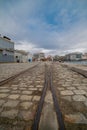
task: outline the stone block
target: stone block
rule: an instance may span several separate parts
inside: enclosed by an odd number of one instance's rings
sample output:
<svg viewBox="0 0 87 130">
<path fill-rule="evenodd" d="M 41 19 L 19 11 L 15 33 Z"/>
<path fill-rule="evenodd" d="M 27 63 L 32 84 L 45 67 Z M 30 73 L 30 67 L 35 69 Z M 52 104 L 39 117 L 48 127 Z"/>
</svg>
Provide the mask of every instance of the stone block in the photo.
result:
<svg viewBox="0 0 87 130">
<path fill-rule="evenodd" d="M 8 96 L 8 94 L 4 93 L 0 93 L 0 98 L 4 98 Z"/>
<path fill-rule="evenodd" d="M 75 95 L 72 97 L 74 101 L 85 101 L 86 99 L 86 97 L 82 95 Z"/>
<path fill-rule="evenodd" d="M 74 90 L 72 91 L 76 94 L 85 94 L 87 93 L 83 90 Z"/>
<path fill-rule="evenodd" d="M 1 113 L 1 117 L 3 117 L 13 119 L 17 116 L 18 112 L 18 110 L 16 109 L 10 109 L 12 110 L 4 111 Z"/>
<path fill-rule="evenodd" d="M 83 124 L 87 124 L 87 120 L 83 114 L 81 113 L 77 113 L 73 114 L 65 115 L 64 120 L 70 123 L 78 123 L 79 125 L 79 123 Z"/>
<path fill-rule="evenodd" d="M 33 101 L 39 101 L 40 100 L 40 96 L 34 96 L 33 99 Z"/>
<path fill-rule="evenodd" d="M 62 96 L 63 95 L 67 95 L 68 96 L 69 95 L 73 95 L 74 93 L 70 90 L 65 90 L 60 92 Z"/>
<path fill-rule="evenodd" d="M 10 99 L 14 99 L 14 100 L 18 99 L 20 95 L 14 94 L 7 97 Z"/>
<path fill-rule="evenodd" d="M 9 108 L 17 107 L 17 106 L 19 102 L 18 100 L 9 100 L 2 106 L 7 107 L 11 107 Z"/>
<path fill-rule="evenodd" d="M 32 98 L 32 96 L 24 95 L 23 94 L 20 98 L 21 100 L 25 100 L 25 101 L 29 100 L 29 102 Z"/>
<path fill-rule="evenodd" d="M 27 110 L 28 109 L 32 106 L 32 102 L 23 102 L 21 103 L 20 104 L 20 108 Z"/>
</svg>

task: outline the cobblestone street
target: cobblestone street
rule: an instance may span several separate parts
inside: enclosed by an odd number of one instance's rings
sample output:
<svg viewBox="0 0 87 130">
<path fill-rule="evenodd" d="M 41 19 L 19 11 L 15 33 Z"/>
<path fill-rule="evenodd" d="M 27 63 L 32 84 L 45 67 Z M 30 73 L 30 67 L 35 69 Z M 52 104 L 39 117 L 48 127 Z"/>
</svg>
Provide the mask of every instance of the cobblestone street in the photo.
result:
<svg viewBox="0 0 87 130">
<path fill-rule="evenodd" d="M 42 64 L 43 65 L 38 65 L 40 66 L 34 69 L 29 70 L 31 71 L 25 73 L 24 75 L 20 76 L 8 84 L 4 85 L 5 86 L 0 86 L 0 130 L 21 130 L 26 129 L 26 130 L 30 128 L 32 124 L 32 122 L 34 118 L 34 114 L 35 114 L 39 99 L 40 99 L 41 93 L 43 87 L 44 79 L 44 65 Z"/>
<path fill-rule="evenodd" d="M 64 67 L 60 66 L 62 65 L 54 64 L 53 71 L 54 69 L 53 74 L 53 79 L 54 85 L 56 90 L 60 108 L 62 112 L 65 124 L 67 128 L 67 129 L 74 130 L 72 129 L 77 130 L 86 130 L 87 128 L 87 78 L 85 78 L 81 75 L 77 73 L 70 70 L 69 68 Z"/>
<path fill-rule="evenodd" d="M 37 64 L 38 63 L 12 63 L 14 64 L 10 63 L 6 63 L 8 64 L 0 64 L 0 81 L 4 80 L 14 75 L 15 74 L 16 74 L 31 67 Z"/>
<path fill-rule="evenodd" d="M 54 63 L 49 62 L 47 63 L 43 62 L 38 64 L 39 65 L 35 67 L 30 69 L 30 70 L 4 85 L 0 86 L 0 130 L 31 130 L 31 129 L 33 122 L 42 93 L 43 87 L 44 87 L 45 77 L 45 64 L 47 64 L 47 66 L 52 66 L 52 70 L 53 86 L 55 88 L 59 106 L 62 113 L 63 118 L 66 129 L 67 130 L 87 130 L 87 78 L 86 78 L 79 74 L 75 72 L 74 72 L 67 67 L 62 66 L 62 64 L 56 62 Z M 50 90 L 50 88 L 48 88 L 46 94 L 43 108 L 40 123 L 39 129 L 42 130 L 45 129 L 45 124 L 50 126 L 47 127 L 54 130 L 57 130 L 59 127 L 57 123 L 57 119 L 55 111 L 54 102 L 53 104 L 52 94 Z M 10 66 L 8 64 L 8 73 L 12 70 L 9 70 Z M 3 71 L 4 75 L 6 74 L 5 78 L 8 75 Z M 33 64 L 32 62 L 31 66 L 35 65 L 35 63 Z M 0 68 L 0 71 L 4 70 Z M 20 70 L 22 70 L 23 65 L 21 68 Z M 25 68 L 29 68 L 29 66 Z M 15 66 L 15 65 L 16 64 L 12 65 Z M 43 129 L 42 128 L 43 125 Z"/>
</svg>

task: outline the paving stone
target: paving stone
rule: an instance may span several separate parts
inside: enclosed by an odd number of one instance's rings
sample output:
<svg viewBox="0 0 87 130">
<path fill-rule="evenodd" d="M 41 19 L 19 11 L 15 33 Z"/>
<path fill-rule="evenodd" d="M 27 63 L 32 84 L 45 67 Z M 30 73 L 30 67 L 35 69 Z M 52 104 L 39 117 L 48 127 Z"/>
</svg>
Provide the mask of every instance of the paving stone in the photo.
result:
<svg viewBox="0 0 87 130">
<path fill-rule="evenodd" d="M 11 91 L 7 89 L 2 89 L 1 91 L 0 89 L 0 93 L 5 93 Z"/>
<path fill-rule="evenodd" d="M 34 85 L 30 85 L 27 87 L 31 88 L 34 88 Z"/>
<path fill-rule="evenodd" d="M 87 98 L 86 101 L 84 103 L 87 108 Z"/>
<path fill-rule="evenodd" d="M 20 102 L 20 106 L 22 109 L 26 109 L 25 110 L 30 108 L 31 107 L 33 103 L 31 102 L 22 102 L 21 104 Z"/>
<path fill-rule="evenodd" d="M 81 95 L 75 95 L 72 97 L 74 101 L 85 101 L 86 100 L 85 96 Z"/>
<path fill-rule="evenodd" d="M 10 92 L 13 94 L 18 94 L 22 91 L 18 90 L 14 90 Z"/>
<path fill-rule="evenodd" d="M 0 85 L 0 89 L 8 89 L 9 86 L 5 86 L 1 87 Z"/>
<path fill-rule="evenodd" d="M 32 81 L 28 81 L 27 83 L 31 85 L 32 83 Z"/>
<path fill-rule="evenodd" d="M 34 119 L 34 114 L 30 111 L 21 111 L 19 116 L 21 117 L 19 118 L 26 120 L 24 121 L 29 121 Z M 29 130 L 30 130 L 30 129 L 29 128 Z"/>
<path fill-rule="evenodd" d="M 42 91 L 43 88 L 39 88 L 39 91 Z"/>
<path fill-rule="evenodd" d="M 32 94 L 32 91 L 22 91 L 22 94 Z"/>
<path fill-rule="evenodd" d="M 62 96 L 63 95 L 71 95 L 75 94 L 71 91 L 69 90 L 65 90 L 60 92 Z"/>
<path fill-rule="evenodd" d="M 75 90 L 77 88 L 73 87 L 68 87 L 67 89 L 71 90 Z"/>
<path fill-rule="evenodd" d="M 34 96 L 33 99 L 33 101 L 39 101 L 40 100 L 40 96 Z"/>
<path fill-rule="evenodd" d="M 35 81 L 36 83 L 40 83 L 42 81 Z"/>
<path fill-rule="evenodd" d="M 28 89 L 32 91 L 37 90 L 37 88 L 30 88 Z"/>
<path fill-rule="evenodd" d="M 77 87 L 78 89 L 87 90 L 87 87 L 85 86 L 81 86 Z"/>
<path fill-rule="evenodd" d="M 23 95 L 19 98 L 22 100 L 29 100 L 29 101 L 33 98 L 31 97 L 33 96 Z"/>
<path fill-rule="evenodd" d="M 17 90 L 19 88 L 15 87 L 13 88 L 11 89 L 13 90 Z"/>
<path fill-rule="evenodd" d="M 38 87 L 43 88 L 43 85 L 39 85 L 35 86 Z"/>
<path fill-rule="evenodd" d="M 80 124 L 78 123 L 87 124 L 87 120 L 83 114 L 81 113 L 77 113 L 73 114 L 65 115 L 64 120 L 70 123 L 77 123 Z"/>
<path fill-rule="evenodd" d="M 18 100 L 9 100 L 2 106 L 7 107 L 9 107 L 14 108 L 12 107 L 17 107 L 17 106 L 19 102 Z"/>
<path fill-rule="evenodd" d="M 62 98 L 69 101 L 73 101 L 72 100 L 71 96 L 63 96 Z"/>
<path fill-rule="evenodd" d="M 17 118 L 18 110 L 12 109 L 8 111 L 4 111 L 1 113 L 1 117 L 6 117 L 7 118 L 14 119 L 16 116 Z"/>
<path fill-rule="evenodd" d="M 11 87 L 13 88 L 14 87 L 18 87 L 19 85 L 12 84 Z"/>
<path fill-rule="evenodd" d="M 83 90 L 74 90 L 72 91 L 76 93 L 74 94 L 85 94 L 87 93 Z"/>
<path fill-rule="evenodd" d="M 59 87 L 56 89 L 60 90 L 64 90 L 64 88 L 63 87 Z"/>
<path fill-rule="evenodd" d="M 4 102 L 5 104 L 5 100 L 0 100 L 0 105 L 1 107 Z"/>
<path fill-rule="evenodd" d="M 76 84 L 73 83 L 72 85 L 76 87 L 80 86 L 79 85 L 79 82 L 78 84 L 74 83 Z"/>
<path fill-rule="evenodd" d="M 0 93 L 0 98 L 4 98 L 8 96 L 8 94 L 4 93 Z"/>
<path fill-rule="evenodd" d="M 3 109 L 1 106 L 0 110 L 0 114 L 3 110 Z"/>
<path fill-rule="evenodd" d="M 70 87 L 70 84 L 62 84 L 62 86 L 66 88 Z"/>
<path fill-rule="evenodd" d="M 13 95 L 8 96 L 9 99 L 14 99 L 15 100 L 19 98 L 19 95 L 15 94 Z"/>
<path fill-rule="evenodd" d="M 20 86 L 19 90 L 26 90 L 26 88 L 21 88 Z"/>
</svg>

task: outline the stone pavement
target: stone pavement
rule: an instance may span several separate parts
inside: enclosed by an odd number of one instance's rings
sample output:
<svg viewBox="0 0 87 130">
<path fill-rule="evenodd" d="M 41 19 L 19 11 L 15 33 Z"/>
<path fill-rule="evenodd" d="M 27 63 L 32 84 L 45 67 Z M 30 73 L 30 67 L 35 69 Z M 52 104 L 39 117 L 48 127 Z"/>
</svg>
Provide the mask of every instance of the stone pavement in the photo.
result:
<svg viewBox="0 0 87 130">
<path fill-rule="evenodd" d="M 60 65 L 67 67 L 72 70 L 79 73 L 80 74 L 81 74 L 87 78 L 87 65 L 74 64 L 68 63 L 63 63 Z"/>
<path fill-rule="evenodd" d="M 44 61 L 43 63 L 39 64 L 37 67 L 30 70 L 24 74 L 23 74 L 19 76 L 15 79 L 7 84 L 2 86 L 0 86 L 0 130 L 31 130 L 31 128 L 36 112 L 37 108 L 42 92 L 42 90 L 44 85 L 45 65 Z M 77 73 L 72 71 L 66 67 L 61 66 L 61 64 L 57 63 L 53 63 L 53 87 L 55 88 L 57 97 L 58 99 L 59 106 L 62 113 L 66 129 L 67 130 L 87 130 L 87 78 L 86 78 L 81 75 Z M 53 100 L 50 91 L 47 91 L 41 117 L 39 128 L 42 129 L 41 127 L 42 125 L 40 124 L 43 124 L 43 129 L 45 124 L 49 125 L 50 127 L 49 122 L 51 125 L 51 129 L 53 126 L 53 130 L 55 130 L 58 128 L 57 123 L 56 116 L 53 104 Z M 47 63 L 47 65 L 51 65 L 51 63 Z"/>
<path fill-rule="evenodd" d="M 87 78 L 86 78 L 79 74 L 75 72 L 74 72 L 67 68 L 60 65 L 61 64 L 55 63 L 54 62 L 53 73 L 53 80 L 55 88 L 58 91 L 56 91 L 59 103 L 60 108 L 62 112 L 64 120 L 67 130 L 87 130 Z"/>
<path fill-rule="evenodd" d="M 0 81 L 1 81 L 10 77 L 18 73 L 31 67 L 35 65 L 36 64 L 38 63 L 34 62 L 31 62 L 33 63 L 5 63 L 7 64 L 3 63 L 5 64 L 0 64 Z"/>
<path fill-rule="evenodd" d="M 34 119 L 34 115 L 35 115 L 38 103 L 38 102 L 40 99 L 41 93 L 43 88 L 44 80 L 44 64 L 40 64 L 37 68 L 33 68 L 31 71 L 27 72 L 24 74 L 18 77 L 11 82 L 5 85 L 1 86 L 0 87 L 0 130 L 29 130 L 31 127 Z"/>
</svg>

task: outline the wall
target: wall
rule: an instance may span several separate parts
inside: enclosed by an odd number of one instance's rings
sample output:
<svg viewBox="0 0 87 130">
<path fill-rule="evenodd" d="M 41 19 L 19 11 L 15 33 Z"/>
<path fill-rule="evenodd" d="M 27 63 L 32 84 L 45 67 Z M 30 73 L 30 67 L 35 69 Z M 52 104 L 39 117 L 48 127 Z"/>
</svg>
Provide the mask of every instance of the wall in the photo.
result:
<svg viewBox="0 0 87 130">
<path fill-rule="evenodd" d="M 0 62 L 14 62 L 14 56 L 10 55 L 0 55 Z"/>
<path fill-rule="evenodd" d="M 14 50 L 14 43 L 10 41 L 0 37 L 0 48 L 5 49 L 11 50 L 9 49 Z"/>
<path fill-rule="evenodd" d="M 8 40 L 1 37 L 0 38 L 0 62 L 14 62 L 14 43 Z"/>
</svg>

